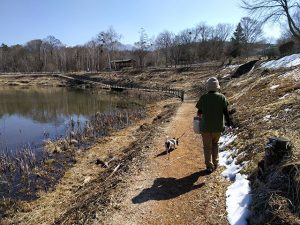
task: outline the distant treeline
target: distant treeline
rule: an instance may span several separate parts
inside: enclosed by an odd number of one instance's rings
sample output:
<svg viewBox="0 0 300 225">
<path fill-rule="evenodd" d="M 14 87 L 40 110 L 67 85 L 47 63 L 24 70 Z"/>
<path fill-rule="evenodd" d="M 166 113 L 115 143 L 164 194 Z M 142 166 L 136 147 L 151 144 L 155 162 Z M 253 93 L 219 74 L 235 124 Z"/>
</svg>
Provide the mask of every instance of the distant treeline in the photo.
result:
<svg viewBox="0 0 300 225">
<path fill-rule="evenodd" d="M 155 38 L 149 39 L 145 30 L 141 28 L 139 40 L 130 48 L 120 43 L 120 36 L 112 27 L 105 31 L 100 32 L 95 38 L 83 45 L 71 47 L 67 47 L 59 40 L 53 36 L 49 36 L 42 40 L 40 39 L 32 40 L 23 45 L 17 45 L 9 46 L 2 44 L 0 48 L 0 72 L 66 72 L 89 71 L 96 71 L 111 70 L 111 60 L 130 59 L 135 59 L 137 62 L 136 67 L 187 65 L 210 60 L 221 60 L 225 63 L 230 63 L 230 58 L 242 56 L 265 55 L 271 56 L 277 53 L 273 47 L 262 40 L 262 34 L 261 23 L 248 17 L 243 17 L 235 30 L 233 25 L 227 24 L 219 24 L 215 26 L 210 26 L 202 23 L 190 29 L 185 29 L 177 34 L 167 31 L 163 31 Z M 285 46 L 285 51 L 289 51 L 292 44 Z"/>
</svg>

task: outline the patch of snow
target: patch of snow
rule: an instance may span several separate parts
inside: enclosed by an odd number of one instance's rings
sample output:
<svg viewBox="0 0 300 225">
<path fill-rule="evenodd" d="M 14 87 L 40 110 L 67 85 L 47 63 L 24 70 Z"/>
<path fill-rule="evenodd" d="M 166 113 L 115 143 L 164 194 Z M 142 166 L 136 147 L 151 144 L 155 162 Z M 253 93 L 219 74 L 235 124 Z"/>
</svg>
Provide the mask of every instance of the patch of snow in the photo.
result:
<svg viewBox="0 0 300 225">
<path fill-rule="evenodd" d="M 230 69 L 232 71 L 236 68 L 242 65 L 243 64 L 235 64 L 233 65 L 229 65 L 224 67 L 223 71 Z"/>
<path fill-rule="evenodd" d="M 227 68 L 234 69 L 242 65 L 243 64 L 233 64 L 235 65 L 230 65 L 225 68 Z"/>
<path fill-rule="evenodd" d="M 296 68 L 298 69 L 295 69 L 291 71 L 285 73 L 279 76 L 279 78 L 285 78 L 290 77 L 296 81 L 300 81 L 300 69 Z"/>
<path fill-rule="evenodd" d="M 237 137 L 237 135 L 227 134 L 229 135 L 224 135 L 220 137 L 219 142 L 219 149 L 222 150 L 223 150 L 223 148 L 232 143 Z"/>
<path fill-rule="evenodd" d="M 241 165 L 237 165 L 236 163 L 236 159 L 233 159 L 232 161 L 232 157 L 229 157 L 230 161 L 227 162 L 228 164 L 223 165 L 227 168 L 220 174 L 224 177 L 230 180 L 230 181 L 234 181 L 236 177 L 236 175 L 243 167 Z"/>
<path fill-rule="evenodd" d="M 271 115 L 267 115 L 262 119 L 265 121 L 269 121 L 271 119 Z"/>
<path fill-rule="evenodd" d="M 231 156 L 232 154 L 231 152 L 227 151 L 223 151 L 219 153 L 219 163 L 221 166 L 225 166 L 231 164 L 233 160 Z"/>
<path fill-rule="evenodd" d="M 226 192 L 226 204 L 228 215 L 228 219 L 230 224 L 239 225 L 245 225 L 247 224 L 246 220 L 250 214 L 248 207 L 251 203 L 250 187 L 249 182 L 246 175 L 242 175 L 238 173 L 236 176 L 235 182 L 231 185 L 228 188 Z"/>
<path fill-rule="evenodd" d="M 299 53 L 297 57 L 299 57 L 289 62 L 286 66 L 287 67 L 292 67 L 296 66 L 300 64 L 300 56 L 299 58 L 300 54 Z"/>
<path fill-rule="evenodd" d="M 284 109 L 284 110 L 286 113 L 292 111 L 292 109 L 288 108 Z"/>
<path fill-rule="evenodd" d="M 271 69 L 286 68 L 295 66 L 300 65 L 300 54 L 294 54 L 292 55 L 286 56 L 281 58 L 277 60 L 273 60 L 266 62 L 261 65 L 262 68 Z"/>
<path fill-rule="evenodd" d="M 279 87 L 281 85 L 274 85 L 269 88 L 272 90 L 273 90 Z"/>
<path fill-rule="evenodd" d="M 284 99 L 290 95 L 288 92 L 287 94 L 286 94 L 279 98 L 280 100 Z"/>
<path fill-rule="evenodd" d="M 226 78 L 231 76 L 231 74 L 226 74 L 221 78 Z"/>
<path fill-rule="evenodd" d="M 269 69 L 273 68 L 271 67 L 274 66 L 276 62 L 276 60 L 270 60 L 270 61 L 262 63 L 261 66 L 261 68 Z"/>
<path fill-rule="evenodd" d="M 227 216 L 228 221 L 232 225 L 247 225 L 247 217 L 249 216 L 250 212 L 248 208 L 251 203 L 250 187 L 249 182 L 246 175 L 242 175 L 238 172 L 242 169 L 245 164 L 239 165 L 236 164 L 236 159 L 233 159 L 232 155 L 236 153 L 238 149 L 232 149 L 232 150 L 220 152 L 219 155 L 220 160 L 219 163 L 221 166 L 225 166 L 226 168 L 222 173 L 222 175 L 233 182 L 228 188 L 226 192 L 226 206 L 228 215 Z M 237 136 L 230 134 L 224 135 L 220 138 L 219 144 L 222 149 L 231 143 L 235 140 Z"/>
</svg>

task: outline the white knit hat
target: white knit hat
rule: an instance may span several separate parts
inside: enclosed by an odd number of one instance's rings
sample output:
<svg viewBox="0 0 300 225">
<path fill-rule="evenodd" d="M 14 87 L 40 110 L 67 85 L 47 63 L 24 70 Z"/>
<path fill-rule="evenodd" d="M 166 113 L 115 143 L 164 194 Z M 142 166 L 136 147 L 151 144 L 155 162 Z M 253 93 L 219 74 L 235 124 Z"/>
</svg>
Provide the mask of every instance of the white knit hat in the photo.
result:
<svg viewBox="0 0 300 225">
<path fill-rule="evenodd" d="M 207 87 L 207 90 L 210 91 L 218 91 L 216 90 L 220 89 L 220 87 L 218 79 L 216 77 L 212 77 L 207 80 L 207 85 L 206 83 Z"/>
</svg>

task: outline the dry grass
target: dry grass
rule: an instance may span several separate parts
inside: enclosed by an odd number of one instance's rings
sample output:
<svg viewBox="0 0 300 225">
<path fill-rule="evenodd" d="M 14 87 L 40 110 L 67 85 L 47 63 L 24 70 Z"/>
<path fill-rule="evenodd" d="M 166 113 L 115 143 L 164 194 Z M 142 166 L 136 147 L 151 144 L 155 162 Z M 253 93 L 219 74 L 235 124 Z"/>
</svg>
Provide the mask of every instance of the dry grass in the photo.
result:
<svg viewBox="0 0 300 225">
<path fill-rule="evenodd" d="M 216 65 L 204 65 L 197 69 L 183 69 L 179 70 L 171 69 L 152 71 L 140 71 L 136 73 L 124 72 L 94 74 L 89 76 L 106 80 L 113 79 L 117 82 L 138 83 L 145 83 L 149 86 L 165 85 L 187 90 L 187 96 L 193 99 L 198 98 L 200 90 L 208 77 L 216 76 L 220 79 L 222 90 L 229 99 L 231 106 L 236 112 L 233 116 L 237 127 L 238 139 L 234 144 L 240 154 L 238 161 L 250 161 L 244 172 L 250 173 L 253 201 L 250 224 L 300 224 L 299 220 L 300 200 L 299 185 L 300 179 L 299 175 L 300 143 L 300 84 L 294 72 L 292 76 L 284 76 L 289 70 L 263 71 L 256 69 L 249 74 L 234 79 L 222 76 L 233 73 L 234 69 L 230 68 L 221 68 Z M 125 160 L 129 153 L 133 153 L 128 149 L 137 149 L 139 137 L 134 135 L 136 127 L 143 124 L 139 122 L 137 125 L 118 133 L 113 137 L 108 138 L 101 144 L 91 149 L 85 154 L 79 154 L 77 158 L 77 164 L 67 172 L 55 191 L 41 195 L 40 199 L 32 204 L 24 203 L 20 212 L 13 217 L 8 218 L 5 222 L 21 222 L 26 220 L 26 224 L 43 223 L 54 223 L 53 218 L 60 218 L 55 222 L 70 223 L 78 219 L 83 222 L 93 217 L 93 205 L 105 213 L 109 210 L 108 201 L 110 190 L 115 189 L 118 182 L 114 179 L 107 184 L 99 174 L 106 174 L 106 178 L 119 163 L 130 162 Z M 269 136 L 281 136 L 290 140 L 294 146 L 293 157 L 282 161 L 281 163 L 265 172 L 263 179 L 258 178 L 258 169 L 257 164 L 263 159 L 265 145 Z M 114 155 L 117 159 L 108 171 L 92 163 L 96 158 L 105 161 L 110 159 L 109 155 Z M 142 120 L 146 125 L 139 127 L 140 131 L 151 129 L 151 120 Z M 89 195 L 88 190 L 100 191 L 98 195 L 94 192 Z M 74 202 L 75 206 L 70 208 L 70 204 Z M 120 137 L 129 135 L 125 140 Z M 155 108 L 151 116 L 155 115 Z M 119 175 L 113 178 L 120 179 Z M 273 85 L 279 85 L 276 89 Z M 114 149 L 116 145 L 121 147 Z"/>
<path fill-rule="evenodd" d="M 114 186 L 118 184 L 121 180 L 121 175 L 136 156 L 137 158 L 145 146 L 141 144 L 145 138 L 149 138 L 155 131 L 156 123 L 167 118 L 175 112 L 174 107 L 167 106 L 163 108 L 164 103 L 160 102 L 148 108 L 149 113 L 149 117 L 141 120 L 132 126 L 117 132 L 114 132 L 113 136 L 102 139 L 98 144 L 86 151 L 78 151 L 76 155 L 76 164 L 66 172 L 60 182 L 52 191 L 46 192 L 40 192 L 37 200 L 30 202 L 20 202 L 12 208 L 1 222 L 3 224 L 51 224 L 60 221 L 68 221 L 67 224 L 75 218 L 78 221 L 90 220 L 93 216 L 93 207 L 108 207 L 110 197 L 109 193 L 114 190 Z M 98 161 L 109 162 L 107 169 L 97 163 Z M 168 114 L 162 114 L 157 118 L 157 114 L 161 112 L 162 108 Z M 96 200 L 104 204 L 96 205 L 92 204 Z M 117 171 L 113 172 L 118 167 Z"/>
<path fill-rule="evenodd" d="M 50 87 L 63 87 L 68 86 L 67 82 L 58 78 L 50 76 L 40 76 L 20 75 L 8 75 L 6 76 L 0 75 L 0 86 L 4 86 L 5 87 L 10 86 L 29 87 L 27 86 Z"/>
<path fill-rule="evenodd" d="M 235 122 L 239 128 L 238 135 L 239 137 L 236 146 L 243 157 L 238 158 L 241 161 L 250 161 L 245 171 L 251 175 L 253 195 L 253 214 L 251 223 L 256 224 L 297 224 L 299 216 L 298 184 L 298 173 L 292 174 L 283 169 L 289 164 L 293 165 L 299 156 L 300 142 L 299 138 L 300 124 L 300 119 L 299 115 L 300 109 L 300 100 L 299 93 L 300 85 L 299 80 L 295 80 L 293 76 L 283 77 L 289 70 L 280 70 L 268 72 L 257 69 L 248 74 L 236 79 L 227 80 L 220 78 L 229 73 L 233 73 L 234 70 L 230 68 L 223 69 L 214 65 L 204 65 L 200 68 L 196 69 L 182 69 L 176 70 L 172 69 L 152 72 L 148 71 L 136 73 L 126 77 L 126 73 L 116 73 L 113 79 L 123 81 L 128 79 L 132 82 L 141 82 L 154 87 L 163 84 L 187 90 L 187 95 L 192 98 L 197 98 L 207 78 L 212 76 L 216 76 L 221 79 L 222 90 L 229 98 L 232 108 L 235 108 L 237 112 L 234 116 Z M 264 149 L 268 136 L 283 136 L 290 140 L 294 145 L 294 158 L 284 162 L 276 168 L 267 174 L 269 178 L 262 182 L 256 178 L 257 164 L 264 156 Z M 268 120 L 264 119 L 265 115 L 270 115 L 272 119 Z M 277 88 L 271 89 L 273 85 L 279 85 Z M 110 79 L 109 74 L 105 79 Z"/>
<path fill-rule="evenodd" d="M 185 70 L 177 71 L 172 70 L 158 71 L 154 73 L 143 72 L 134 74 L 130 79 L 138 83 L 139 79 L 144 82 L 151 83 L 153 86 L 161 84 L 162 80 L 166 84 L 171 85 L 188 90 L 187 95 L 192 98 L 197 98 L 207 78 L 212 76 L 216 76 L 220 79 L 222 90 L 229 99 L 231 106 L 237 112 L 233 115 L 236 126 L 239 127 L 237 140 L 234 144 L 240 154 L 238 160 L 240 161 L 250 161 L 244 171 L 250 175 L 251 182 L 253 193 L 253 203 L 251 220 L 251 224 L 299 224 L 299 192 L 298 173 L 292 173 L 282 169 L 291 164 L 294 166 L 300 155 L 300 103 L 300 97 L 299 93 L 300 87 L 298 76 L 296 76 L 292 69 L 285 69 L 273 71 L 264 71 L 256 69 L 247 74 L 235 79 L 230 79 L 228 75 L 234 72 L 234 68 L 227 68 L 223 69 L 215 66 L 204 66 L 197 70 Z M 266 180 L 262 181 L 257 178 L 258 164 L 264 157 L 264 151 L 267 140 L 271 136 L 284 137 L 290 140 L 294 146 L 294 157 L 285 161 L 265 174 Z M 120 76 L 124 76 L 124 74 L 117 74 L 116 77 Z M 291 76 L 284 76 L 290 72 Z"/>
<path fill-rule="evenodd" d="M 234 116 L 235 124 L 239 127 L 236 145 L 240 152 L 244 152 L 239 161 L 249 160 L 250 162 L 244 172 L 250 174 L 253 200 L 252 207 L 252 215 L 250 218 L 250 224 L 299 224 L 299 199 L 299 173 L 300 169 L 298 161 L 300 157 L 300 94 L 299 96 L 300 82 L 294 76 L 284 77 L 286 70 L 281 70 L 264 73 L 258 69 L 250 74 L 224 82 L 226 93 L 232 106 L 237 112 Z M 285 137 L 293 143 L 293 157 L 288 159 L 284 159 L 281 163 L 265 171 L 262 178 L 258 176 L 258 169 L 257 165 L 264 157 L 264 150 L 267 138 L 272 136 L 281 137 Z"/>
</svg>

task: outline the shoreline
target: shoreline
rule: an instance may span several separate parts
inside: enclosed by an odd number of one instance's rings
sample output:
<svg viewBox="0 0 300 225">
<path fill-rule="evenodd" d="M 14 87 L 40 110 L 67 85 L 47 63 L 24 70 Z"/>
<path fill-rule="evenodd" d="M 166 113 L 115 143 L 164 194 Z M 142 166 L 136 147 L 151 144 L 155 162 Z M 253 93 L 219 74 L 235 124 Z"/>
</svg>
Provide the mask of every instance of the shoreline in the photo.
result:
<svg viewBox="0 0 300 225">
<path fill-rule="evenodd" d="M 43 180 L 47 178 L 49 170 L 53 174 L 62 173 L 58 178 L 50 179 L 46 189 L 38 188 L 36 193 L 37 197 L 29 198 L 26 200 L 17 200 L 13 198 L 7 198 L 2 202 L 1 209 L 1 218 L 5 221 L 13 215 L 17 211 L 26 211 L 27 203 L 31 203 L 39 200 L 43 196 L 50 192 L 55 191 L 56 187 L 61 184 L 62 181 L 65 176 L 69 176 L 68 171 L 77 165 L 89 150 L 102 145 L 118 136 L 118 133 L 128 129 L 143 120 L 145 120 L 140 118 L 128 127 L 123 128 L 120 130 L 114 131 L 109 136 L 105 136 L 97 139 L 95 143 L 89 143 L 92 144 L 86 148 L 88 149 L 77 149 L 75 144 L 69 143 L 67 147 L 63 147 L 59 145 L 65 145 L 64 140 L 57 140 L 48 142 L 48 147 L 55 147 L 49 151 L 46 150 L 47 147 L 43 144 L 44 151 L 51 155 L 44 163 L 43 169 L 39 172 L 37 168 L 34 168 L 37 177 Z M 35 76 L 23 74 L 21 75 L 14 75 L 0 76 L 0 87 L 7 88 L 18 88 L 22 89 L 37 88 L 77 88 L 81 89 L 86 87 L 93 91 L 100 91 L 107 92 L 107 90 L 99 90 L 97 87 L 93 88 L 88 85 L 73 84 L 61 78 L 47 75 Z M 93 163 L 102 169 L 110 169 L 106 164 L 105 160 L 111 163 L 115 160 L 111 155 L 111 152 L 107 153 L 108 157 L 101 158 L 97 158 Z M 151 114 L 146 116 L 146 121 L 153 114 L 153 110 L 151 108 L 153 104 L 146 106 L 147 110 L 146 114 Z M 157 107 L 157 105 L 162 104 L 171 100 L 171 98 L 166 99 L 166 96 L 162 96 L 160 102 L 155 104 L 156 105 L 156 110 L 161 111 Z M 135 91 L 128 91 L 129 95 L 134 95 Z M 64 170 L 59 169 L 61 166 L 65 168 Z M 11 210 L 11 205 L 16 206 Z M 153 94 L 149 94 L 153 99 Z M 140 129 L 146 129 L 144 127 Z M 91 178 L 87 178 L 88 181 Z"/>
<path fill-rule="evenodd" d="M 38 194 L 38 198 L 30 202 L 30 204 L 40 204 L 37 202 L 43 202 L 43 199 L 48 199 L 47 196 L 50 195 L 49 200 L 53 198 L 52 194 L 62 189 L 70 189 L 67 191 L 72 191 L 75 185 L 79 189 L 98 177 L 94 177 L 98 172 L 106 174 L 109 170 L 110 176 L 114 173 L 114 169 L 121 164 L 115 164 L 120 160 L 126 160 L 127 153 L 120 154 L 120 152 L 111 150 L 96 153 L 94 149 L 100 149 L 107 145 L 115 145 L 119 138 L 125 139 L 121 136 L 128 130 L 132 130 L 138 134 L 130 135 L 123 141 L 128 143 L 121 147 L 126 149 L 133 144 L 145 139 L 150 135 L 148 131 L 150 126 L 147 122 L 145 125 L 145 121 L 149 121 L 154 120 L 153 116 L 160 113 L 166 107 L 170 107 L 165 105 L 169 100 L 164 100 L 155 104 L 155 109 L 151 106 L 147 106 L 148 116 L 144 119 L 139 120 L 131 125 L 118 131 L 114 131 L 111 136 L 109 136 L 102 138 L 95 144 L 91 146 L 86 150 L 80 150 L 76 152 L 74 157 L 75 163 L 71 167 L 67 169 L 64 175 L 54 187 L 48 192 L 40 191 Z M 15 210 L 11 210 L 4 215 L 3 221 L 9 221 L 11 217 L 13 224 L 17 218 L 15 214 L 16 211 L 27 211 L 28 203 L 20 201 L 16 206 Z M 91 157 L 91 151 L 96 154 L 88 162 L 89 166 L 87 167 L 92 167 L 95 171 L 87 170 L 91 172 L 90 176 L 85 176 L 80 172 L 76 173 L 75 178 L 72 171 L 77 170 L 82 167 L 83 161 L 86 165 L 86 157 Z M 109 163 L 105 167 L 102 162 Z M 159 116 L 155 119 L 161 120 L 161 116 Z M 146 131 L 147 135 L 140 135 Z M 53 201 L 57 201 L 56 197 L 54 197 Z M 157 105 L 162 105 L 162 109 Z"/>
</svg>

